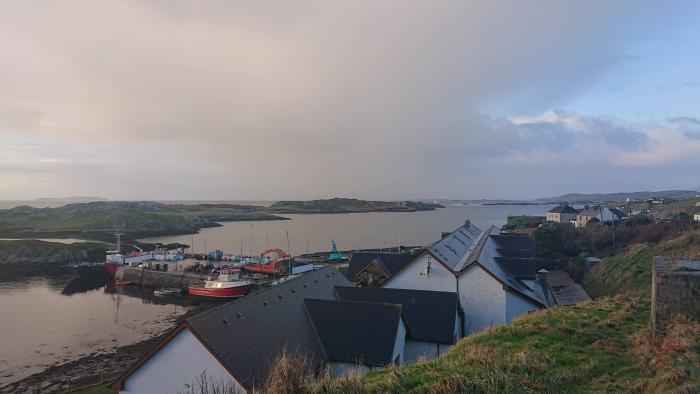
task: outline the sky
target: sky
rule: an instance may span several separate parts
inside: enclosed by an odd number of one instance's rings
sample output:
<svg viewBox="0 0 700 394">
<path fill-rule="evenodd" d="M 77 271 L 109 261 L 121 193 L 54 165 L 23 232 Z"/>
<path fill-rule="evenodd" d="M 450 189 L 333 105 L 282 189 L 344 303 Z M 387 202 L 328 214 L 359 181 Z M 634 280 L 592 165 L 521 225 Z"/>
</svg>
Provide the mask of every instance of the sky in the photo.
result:
<svg viewBox="0 0 700 394">
<path fill-rule="evenodd" d="M 571 192 L 606 192 L 695 188 L 700 187 L 700 39 L 700 2 L 578 1 L 444 1 L 440 0 L 276 1 L 49 1 L 4 1 L 0 15 L 0 200 L 82 195 L 119 199 L 273 200 L 348 197 L 375 199 L 446 198 L 458 199 L 497 198 L 519 199 L 553 196 Z"/>
</svg>

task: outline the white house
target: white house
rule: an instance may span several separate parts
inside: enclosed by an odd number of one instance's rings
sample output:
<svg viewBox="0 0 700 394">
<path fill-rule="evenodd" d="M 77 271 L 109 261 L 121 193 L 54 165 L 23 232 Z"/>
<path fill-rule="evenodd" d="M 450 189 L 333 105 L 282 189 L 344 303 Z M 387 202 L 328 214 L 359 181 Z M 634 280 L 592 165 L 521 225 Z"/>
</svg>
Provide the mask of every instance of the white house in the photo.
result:
<svg viewBox="0 0 700 394">
<path fill-rule="evenodd" d="M 305 299 L 324 300 L 335 300 L 334 287 L 352 285 L 339 271 L 331 266 L 310 272 L 281 284 L 211 309 L 190 318 L 181 324 L 112 384 L 112 388 L 124 394 L 169 394 L 187 391 L 188 387 L 196 387 L 198 377 L 204 372 L 211 378 L 244 392 L 265 383 L 271 364 L 283 348 L 301 351 L 316 365 L 321 366 L 326 362 L 323 348 L 308 316 L 305 304 Z"/>
<path fill-rule="evenodd" d="M 464 334 L 471 334 L 491 325 L 504 324 L 525 313 L 547 307 L 550 303 L 545 285 L 536 278 L 534 255 L 534 242 L 531 237 L 513 234 L 501 234 L 494 226 L 483 232 L 467 220 L 464 225 L 427 248 L 419 254 L 401 270 L 387 280 L 382 287 L 388 288 L 430 290 L 457 293 L 464 315 Z"/>
<path fill-rule="evenodd" d="M 695 215 L 694 213 L 694 221 L 700 222 L 700 213 L 696 213 Z"/>
<path fill-rule="evenodd" d="M 576 221 L 576 217 L 578 213 L 578 211 L 567 203 L 563 201 L 560 205 L 549 210 L 546 215 L 546 220 L 561 223 L 571 223 L 572 221 Z"/>
</svg>

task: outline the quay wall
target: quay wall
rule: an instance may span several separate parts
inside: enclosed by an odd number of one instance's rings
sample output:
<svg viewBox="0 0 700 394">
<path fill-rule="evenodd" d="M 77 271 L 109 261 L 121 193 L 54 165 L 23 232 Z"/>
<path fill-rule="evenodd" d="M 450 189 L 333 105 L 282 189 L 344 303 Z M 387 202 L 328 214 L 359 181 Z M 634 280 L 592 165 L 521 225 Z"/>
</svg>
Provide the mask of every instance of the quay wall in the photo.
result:
<svg viewBox="0 0 700 394">
<path fill-rule="evenodd" d="M 207 279 L 207 275 L 194 274 L 181 271 L 158 271 L 145 269 L 134 267 L 123 267 L 118 267 L 116 275 L 117 279 L 126 281 L 130 281 L 139 286 L 150 288 L 186 288 L 191 285 L 203 283 Z"/>
</svg>

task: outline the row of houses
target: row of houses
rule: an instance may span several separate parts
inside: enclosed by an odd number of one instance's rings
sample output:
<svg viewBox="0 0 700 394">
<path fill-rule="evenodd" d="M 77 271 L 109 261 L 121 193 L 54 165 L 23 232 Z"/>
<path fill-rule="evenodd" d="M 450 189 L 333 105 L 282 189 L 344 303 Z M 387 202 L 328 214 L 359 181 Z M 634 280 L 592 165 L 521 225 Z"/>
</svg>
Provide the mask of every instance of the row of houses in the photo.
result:
<svg viewBox="0 0 700 394">
<path fill-rule="evenodd" d="M 603 221 L 611 220 L 620 221 L 625 219 L 629 216 L 621 210 L 613 207 L 607 208 L 599 206 L 591 207 L 587 206 L 582 209 L 577 209 L 565 202 L 563 202 L 548 211 L 546 217 L 547 221 L 562 223 L 570 223 L 577 227 L 585 227 L 591 220 L 595 219 L 602 222 Z"/>
<path fill-rule="evenodd" d="M 210 380 L 231 382 L 238 391 L 245 392 L 263 385 L 278 354 L 283 349 L 304 354 L 318 370 L 329 368 L 336 376 L 359 369 L 365 373 L 373 368 L 393 364 L 399 365 L 437 356 L 445 352 L 461 338 L 490 326 L 507 323 L 521 315 L 559 303 L 584 301 L 577 288 L 567 293 L 560 284 L 556 293 L 547 283 L 548 271 L 535 271 L 535 244 L 529 236 L 516 234 L 502 234 L 493 226 L 483 231 L 468 221 L 451 233 L 443 233 L 441 239 L 412 253 L 355 253 L 351 259 L 346 276 L 332 266 L 320 269 L 189 318 L 114 382 L 112 387 L 123 393 L 173 393 L 195 385 L 196 377 L 206 372 Z"/>
</svg>

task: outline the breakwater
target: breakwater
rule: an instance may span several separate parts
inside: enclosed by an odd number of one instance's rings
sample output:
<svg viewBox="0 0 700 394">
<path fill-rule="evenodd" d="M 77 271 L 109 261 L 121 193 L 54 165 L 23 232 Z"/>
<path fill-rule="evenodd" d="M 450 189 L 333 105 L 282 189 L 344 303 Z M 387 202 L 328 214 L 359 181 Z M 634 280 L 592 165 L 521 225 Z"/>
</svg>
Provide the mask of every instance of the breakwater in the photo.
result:
<svg viewBox="0 0 700 394">
<path fill-rule="evenodd" d="M 133 267 L 127 267 L 119 266 L 115 277 L 119 280 L 128 281 L 132 282 L 136 285 L 149 288 L 185 288 L 191 285 L 203 283 L 207 278 L 207 275 L 198 274 L 181 271 L 161 271 L 149 270 Z"/>
</svg>

